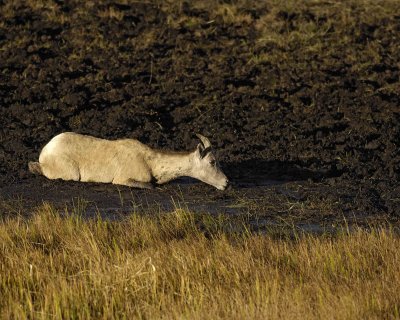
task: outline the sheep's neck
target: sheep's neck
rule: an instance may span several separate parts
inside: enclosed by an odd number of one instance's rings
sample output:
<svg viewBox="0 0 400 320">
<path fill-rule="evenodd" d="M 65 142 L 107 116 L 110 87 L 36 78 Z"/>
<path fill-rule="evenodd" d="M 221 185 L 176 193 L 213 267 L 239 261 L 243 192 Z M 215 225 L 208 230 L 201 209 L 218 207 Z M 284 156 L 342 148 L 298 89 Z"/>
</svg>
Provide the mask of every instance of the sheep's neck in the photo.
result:
<svg viewBox="0 0 400 320">
<path fill-rule="evenodd" d="M 191 152 L 170 152 L 154 151 L 152 155 L 148 160 L 152 173 L 158 184 L 162 184 L 182 176 L 193 176 L 192 171 L 193 158 Z"/>
</svg>

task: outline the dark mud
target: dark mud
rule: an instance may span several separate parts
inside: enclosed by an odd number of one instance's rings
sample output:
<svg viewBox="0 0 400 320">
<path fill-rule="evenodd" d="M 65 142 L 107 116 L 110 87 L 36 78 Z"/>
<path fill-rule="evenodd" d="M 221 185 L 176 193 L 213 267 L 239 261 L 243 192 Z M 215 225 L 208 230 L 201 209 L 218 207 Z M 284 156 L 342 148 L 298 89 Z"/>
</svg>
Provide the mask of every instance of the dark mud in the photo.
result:
<svg viewBox="0 0 400 320">
<path fill-rule="evenodd" d="M 30 206 L 48 200 L 62 206 L 74 199 L 85 199 L 103 209 L 126 207 L 126 202 L 139 200 L 137 207 L 143 207 L 143 200 L 170 206 L 170 199 L 184 199 L 193 209 L 208 212 L 242 213 L 274 217 L 286 216 L 313 219 L 348 217 L 369 217 L 395 219 L 400 215 L 400 5 L 397 1 L 332 3 L 299 1 L 295 8 L 284 2 L 261 4 L 243 1 L 161 2 L 112 2 L 49 1 L 44 4 L 21 1 L 0 1 L 0 168 L 1 196 L 5 207 L 22 199 Z M 41 147 L 53 136 L 64 131 L 73 131 L 108 138 L 133 137 L 155 147 L 180 150 L 193 148 L 197 144 L 193 132 L 200 132 L 212 139 L 225 171 L 234 183 L 233 190 L 221 193 L 200 184 L 175 183 L 154 191 L 132 190 L 110 186 L 49 181 L 31 176 L 27 170 L 27 162 L 38 158 Z"/>
<path fill-rule="evenodd" d="M 311 232 L 315 233 L 344 231 L 348 228 L 356 227 L 367 227 L 387 225 L 397 226 L 399 221 L 396 216 L 386 214 L 383 209 L 377 214 L 371 213 L 376 205 L 374 195 L 371 190 L 364 190 L 357 187 L 336 190 L 328 183 L 305 181 L 297 181 L 269 180 L 259 181 L 257 185 L 246 183 L 223 192 L 216 192 L 214 188 L 190 179 L 181 179 L 153 190 L 142 190 L 108 184 L 80 183 L 47 180 L 43 176 L 32 179 L 26 179 L 17 184 L 12 184 L 2 188 L 0 195 L 0 208 L 3 217 L 19 215 L 31 217 L 44 203 L 50 203 L 62 214 L 72 214 L 89 218 L 101 217 L 110 220 L 122 220 L 133 213 L 142 214 L 150 214 L 174 211 L 178 209 L 188 210 L 197 214 L 221 215 L 230 229 L 242 228 L 243 224 L 255 231 L 282 230 Z M 360 207 L 360 199 L 372 198 L 364 207 Z"/>
</svg>

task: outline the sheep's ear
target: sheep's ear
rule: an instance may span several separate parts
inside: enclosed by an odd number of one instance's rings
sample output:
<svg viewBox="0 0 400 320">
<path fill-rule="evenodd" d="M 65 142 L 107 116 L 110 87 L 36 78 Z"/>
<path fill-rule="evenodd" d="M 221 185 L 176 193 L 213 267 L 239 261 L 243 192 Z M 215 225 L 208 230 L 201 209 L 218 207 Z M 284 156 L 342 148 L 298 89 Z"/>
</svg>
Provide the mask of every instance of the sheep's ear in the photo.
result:
<svg viewBox="0 0 400 320">
<path fill-rule="evenodd" d="M 200 134 L 196 134 L 196 135 L 201 141 L 204 147 L 205 148 L 209 148 L 211 147 L 211 143 L 210 143 L 209 139 Z"/>
<path fill-rule="evenodd" d="M 196 151 L 200 159 L 202 159 L 211 151 L 211 147 L 209 147 L 205 148 L 203 144 L 204 143 L 199 143 L 197 146 L 197 147 Z"/>
</svg>

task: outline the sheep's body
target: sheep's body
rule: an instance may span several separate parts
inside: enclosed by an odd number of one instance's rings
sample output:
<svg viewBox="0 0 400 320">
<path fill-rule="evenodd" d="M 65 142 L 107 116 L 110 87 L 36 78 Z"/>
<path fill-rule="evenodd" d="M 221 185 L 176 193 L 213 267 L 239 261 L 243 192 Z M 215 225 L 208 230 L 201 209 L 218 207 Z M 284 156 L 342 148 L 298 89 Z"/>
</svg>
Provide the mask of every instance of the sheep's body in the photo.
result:
<svg viewBox="0 0 400 320">
<path fill-rule="evenodd" d="M 159 150 L 155 150 L 134 139 L 108 140 L 97 138 L 90 136 L 68 132 L 57 135 L 46 144 L 41 153 L 38 162 L 29 162 L 29 168 L 31 172 L 42 174 L 50 179 L 57 179 L 92 182 L 110 183 L 145 188 L 152 188 L 152 181 L 161 184 L 181 176 L 190 176 L 205 181 L 193 170 L 195 163 L 195 152 L 166 152 Z M 220 185 L 226 185 L 227 180 L 221 171 L 226 181 Z"/>
</svg>

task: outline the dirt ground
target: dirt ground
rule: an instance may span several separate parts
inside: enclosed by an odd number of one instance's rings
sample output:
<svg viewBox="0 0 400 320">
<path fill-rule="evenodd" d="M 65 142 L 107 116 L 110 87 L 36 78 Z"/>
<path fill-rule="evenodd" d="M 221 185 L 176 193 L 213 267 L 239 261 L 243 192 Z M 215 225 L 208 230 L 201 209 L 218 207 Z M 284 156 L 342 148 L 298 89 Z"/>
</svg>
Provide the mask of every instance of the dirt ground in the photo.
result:
<svg viewBox="0 0 400 320">
<path fill-rule="evenodd" d="M 144 202 L 165 204 L 184 199 L 192 208 L 202 211 L 244 212 L 249 215 L 296 217 L 311 219 L 354 217 L 397 219 L 400 211 L 400 1 L 267 1 L 147 1 L 0 1 L 0 191 L 3 211 L 12 211 L 19 206 L 31 207 L 45 200 L 60 204 L 86 200 L 106 211 L 130 203 L 141 208 Z M 27 162 L 37 159 L 41 149 L 52 136 L 65 131 L 73 131 L 112 139 L 130 136 L 155 147 L 178 150 L 195 148 L 195 131 L 208 136 L 214 145 L 225 172 L 233 182 L 233 190 L 222 193 L 202 184 L 183 181 L 152 191 L 146 191 L 108 186 L 51 181 L 31 175 L 27 170 Z"/>
</svg>

